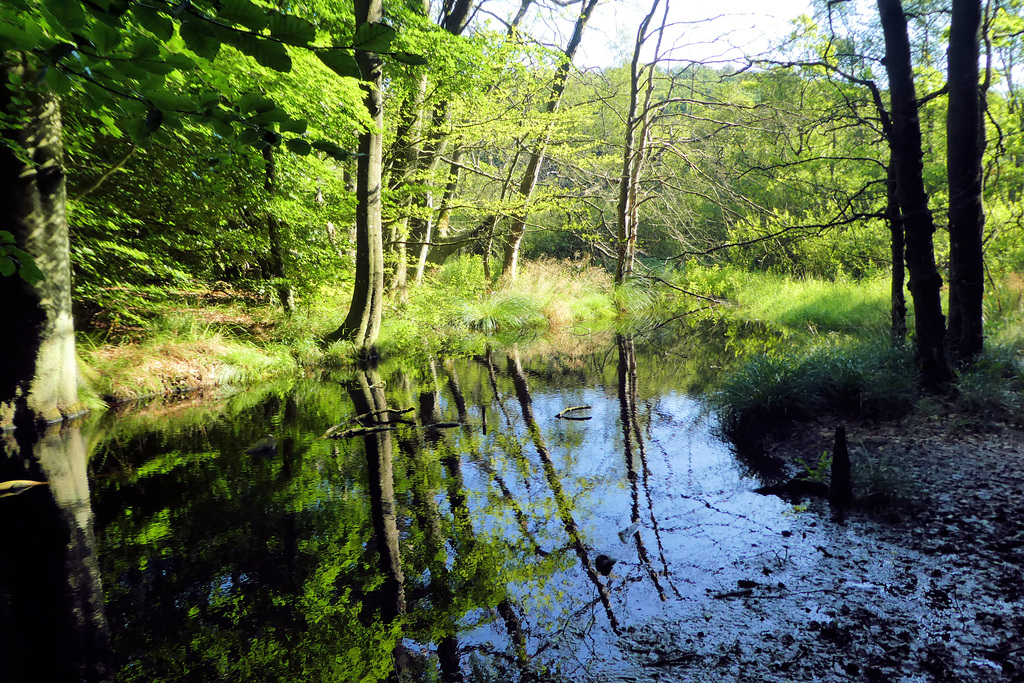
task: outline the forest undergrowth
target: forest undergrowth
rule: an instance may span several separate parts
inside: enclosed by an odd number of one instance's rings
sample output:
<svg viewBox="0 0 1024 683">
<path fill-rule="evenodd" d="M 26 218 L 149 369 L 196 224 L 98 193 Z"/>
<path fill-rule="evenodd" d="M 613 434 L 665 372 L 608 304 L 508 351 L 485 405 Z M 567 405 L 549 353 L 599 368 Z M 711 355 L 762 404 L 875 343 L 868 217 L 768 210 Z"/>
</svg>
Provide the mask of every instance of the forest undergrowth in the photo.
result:
<svg viewBox="0 0 1024 683">
<path fill-rule="evenodd" d="M 652 273 L 615 288 L 608 272 L 592 265 L 546 259 L 526 262 L 516 284 L 487 282 L 480 257 L 460 257 L 429 273 L 422 284 L 390 298 L 379 343 L 380 356 L 413 360 L 481 353 L 488 347 L 517 345 L 527 354 L 577 353 L 606 344 L 613 332 L 644 336 L 668 320 L 708 318 L 754 323 L 772 333 L 731 339 L 732 362 L 719 370 L 710 399 L 725 436 L 739 444 L 754 445 L 770 432 L 784 430 L 796 422 L 833 414 L 867 418 L 904 415 L 935 399 L 919 391 L 911 345 L 894 342 L 889 333 L 889 281 L 883 273 L 863 280 L 802 278 L 746 271 L 737 267 L 697 267 Z M 348 291 L 325 289 L 303 299 L 290 317 L 272 304 L 267 293 L 194 289 L 152 299 L 138 291 L 129 307 L 132 324 L 122 324 L 110 313 L 81 336 L 80 351 L 84 376 L 92 392 L 109 403 L 145 396 L 179 394 L 204 388 L 255 384 L 291 374 L 346 367 L 355 361 L 355 347 L 345 342 L 323 343 L 343 319 Z M 1018 359 L 1024 347 L 1024 279 L 1011 275 L 991 283 L 986 300 L 987 347 L 981 361 L 956 376 L 950 395 L 957 413 L 997 413 L 1015 424 L 1024 419 L 1019 393 L 1022 377 Z"/>
</svg>

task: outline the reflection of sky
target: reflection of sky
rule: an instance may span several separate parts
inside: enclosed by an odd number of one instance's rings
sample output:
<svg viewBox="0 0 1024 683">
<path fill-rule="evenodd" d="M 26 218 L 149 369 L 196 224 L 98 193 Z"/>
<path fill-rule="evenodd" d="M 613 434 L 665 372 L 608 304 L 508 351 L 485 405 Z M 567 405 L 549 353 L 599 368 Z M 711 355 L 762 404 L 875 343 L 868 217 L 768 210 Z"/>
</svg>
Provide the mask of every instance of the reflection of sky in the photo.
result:
<svg viewBox="0 0 1024 683">
<path fill-rule="evenodd" d="M 625 460 L 618 399 L 615 388 L 553 391 L 543 389 L 531 378 L 534 411 L 590 557 L 604 553 L 618 560 L 609 587 L 613 608 L 623 627 L 673 617 L 707 601 L 707 593 L 734 590 L 738 578 L 764 578 L 750 567 L 791 564 L 779 532 L 792 528 L 796 521 L 790 506 L 775 498 L 751 493 L 756 483 L 745 476 L 726 445 L 713 436 L 709 419 L 695 400 L 673 392 L 637 405 L 649 473 L 638 476 L 639 530 L 651 567 L 657 574 L 668 601 L 662 601 L 632 537 L 624 544 L 618 536 L 632 521 L 633 494 Z M 516 427 L 532 469 L 524 481 L 511 458 L 492 458 L 491 462 L 530 519 L 531 530 L 544 551 L 561 553 L 563 568 L 540 585 L 509 586 L 510 593 L 529 618 L 539 645 L 552 639 L 562 641 L 561 648 L 576 648 L 584 630 L 590 644 L 616 662 L 611 632 L 601 604 L 592 604 L 598 595 L 571 547 L 535 449 L 523 435 L 521 413 L 515 411 Z M 523 536 L 511 513 L 498 518 L 483 509 L 488 490 L 492 498 L 499 495 L 489 473 L 469 461 L 462 466 L 478 529 L 514 540 Z M 565 407 L 590 404 L 591 421 L 565 421 L 554 418 Z M 502 641 L 500 625 L 489 625 L 467 636 L 469 642 Z"/>
</svg>

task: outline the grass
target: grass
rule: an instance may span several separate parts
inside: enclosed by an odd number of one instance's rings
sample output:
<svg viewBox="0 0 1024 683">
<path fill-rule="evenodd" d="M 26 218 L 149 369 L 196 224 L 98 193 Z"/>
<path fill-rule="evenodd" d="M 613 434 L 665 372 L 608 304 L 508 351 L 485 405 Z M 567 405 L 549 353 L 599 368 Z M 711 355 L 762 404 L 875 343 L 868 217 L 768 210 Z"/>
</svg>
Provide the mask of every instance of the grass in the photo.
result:
<svg viewBox="0 0 1024 683">
<path fill-rule="evenodd" d="M 350 342 L 336 342 L 325 346 L 321 341 L 343 321 L 351 293 L 327 289 L 307 298 L 292 316 L 244 296 L 226 297 L 221 293 L 183 292 L 179 298 L 168 295 L 149 300 L 141 294 L 133 298 L 136 326 L 119 328 L 112 325 L 79 335 L 83 372 L 98 395 L 120 399 L 172 393 L 214 385 L 260 382 L 308 367 L 343 367 L 353 363 L 358 351 Z M 418 358 L 477 353 L 488 343 L 520 343 L 546 335 L 569 339 L 585 324 L 590 334 L 596 322 L 612 320 L 616 314 L 609 275 L 600 269 L 567 262 L 547 261 L 523 263 L 519 281 L 491 290 L 484 279 L 480 257 L 459 257 L 430 273 L 422 287 L 410 289 L 406 300 L 389 302 L 378 343 L 382 355 Z"/>
<path fill-rule="evenodd" d="M 682 273 L 679 282 L 686 289 L 714 298 L 727 300 L 734 305 L 736 315 L 751 320 L 769 323 L 791 331 L 816 333 L 835 332 L 862 334 L 885 334 L 889 326 L 890 280 L 885 274 L 862 280 L 839 280 L 799 279 L 775 274 L 746 272 L 732 267 L 708 267 L 692 266 Z"/>
<path fill-rule="evenodd" d="M 477 353 L 489 342 L 521 343 L 545 336 L 558 335 L 583 323 L 591 325 L 599 321 L 610 321 L 617 314 L 610 295 L 612 291 L 610 275 L 600 269 L 564 261 L 546 260 L 522 263 L 517 281 L 513 283 L 502 281 L 492 290 L 483 277 L 482 260 L 477 256 L 463 256 L 448 260 L 444 266 L 429 273 L 421 287 L 410 289 L 405 303 L 395 303 L 385 314 L 379 345 L 382 355 L 429 356 Z"/>
<path fill-rule="evenodd" d="M 919 392 L 911 347 L 893 348 L 886 334 L 889 283 L 883 276 L 860 283 L 842 282 L 828 283 L 740 273 L 726 269 L 698 269 L 690 275 L 692 287 L 723 291 L 736 303 L 735 316 L 760 320 L 788 332 L 785 347 L 777 344 L 749 355 L 728 373 L 710 401 L 719 416 L 722 433 L 739 446 L 754 445 L 768 432 L 784 429 L 795 422 L 827 413 L 874 418 L 903 415 L 911 410 L 926 411 L 940 399 L 942 415 L 952 414 L 965 425 L 1004 420 L 1024 425 L 1024 366 L 1020 363 L 1024 347 L 1024 280 L 1013 273 L 992 284 L 985 299 L 986 347 L 976 362 L 957 372 L 949 396 L 929 398 Z"/>
<path fill-rule="evenodd" d="M 736 444 L 752 444 L 765 434 L 797 421 L 831 411 L 866 417 L 892 416 L 905 413 L 912 408 L 917 398 L 916 373 L 910 348 L 894 348 L 886 339 L 870 342 L 855 342 L 842 338 L 820 340 L 797 352 L 759 354 L 747 360 L 724 379 L 718 391 L 711 396 L 711 403 L 718 414 L 721 432 Z"/>
</svg>

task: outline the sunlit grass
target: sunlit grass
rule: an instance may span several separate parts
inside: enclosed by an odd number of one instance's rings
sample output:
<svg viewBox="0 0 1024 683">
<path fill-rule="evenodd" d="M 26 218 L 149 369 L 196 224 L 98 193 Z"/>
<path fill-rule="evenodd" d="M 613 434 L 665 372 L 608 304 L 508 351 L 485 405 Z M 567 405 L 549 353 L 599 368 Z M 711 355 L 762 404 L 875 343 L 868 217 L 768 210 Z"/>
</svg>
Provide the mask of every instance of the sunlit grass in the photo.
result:
<svg viewBox="0 0 1024 683">
<path fill-rule="evenodd" d="M 156 317 L 144 338 L 133 343 L 115 344 L 98 344 L 85 337 L 79 347 L 84 374 L 95 393 L 108 398 L 123 400 L 146 396 L 171 394 L 226 384 L 249 384 L 296 371 L 297 365 L 293 346 L 273 343 L 260 345 L 222 333 L 206 316 L 188 311 L 172 311 Z"/>
<path fill-rule="evenodd" d="M 735 297 L 740 308 L 740 314 L 756 320 L 769 321 L 794 329 L 805 329 L 813 332 L 822 331 L 852 332 L 872 334 L 883 334 L 889 326 L 890 298 L 890 279 L 884 275 L 861 281 L 829 281 L 810 279 L 797 280 L 776 276 L 750 273 L 739 288 Z"/>
</svg>

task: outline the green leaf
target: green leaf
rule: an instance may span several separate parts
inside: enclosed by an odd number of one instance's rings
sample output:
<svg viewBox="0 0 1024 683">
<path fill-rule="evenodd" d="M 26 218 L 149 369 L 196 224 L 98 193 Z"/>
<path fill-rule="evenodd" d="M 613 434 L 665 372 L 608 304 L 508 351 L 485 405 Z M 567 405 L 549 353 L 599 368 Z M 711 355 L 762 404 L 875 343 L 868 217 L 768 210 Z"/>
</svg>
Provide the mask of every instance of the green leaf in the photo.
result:
<svg viewBox="0 0 1024 683">
<path fill-rule="evenodd" d="M 239 111 L 246 113 L 250 112 L 263 113 L 268 112 L 275 108 L 276 104 L 273 100 L 262 95 L 253 93 L 245 95 L 238 100 L 237 104 Z"/>
<path fill-rule="evenodd" d="M 316 38 L 316 29 L 310 22 L 295 16 L 274 12 L 269 15 L 270 36 L 295 46 L 305 47 Z"/>
<path fill-rule="evenodd" d="M 420 66 L 429 64 L 429 60 L 419 54 L 404 52 L 397 52 L 390 55 L 393 59 L 399 62 L 414 66 Z"/>
<path fill-rule="evenodd" d="M 143 142 L 148 137 L 149 132 L 144 119 L 142 118 L 133 118 L 124 124 L 125 130 L 133 141 L 137 143 Z"/>
<path fill-rule="evenodd" d="M 298 134 L 304 133 L 307 129 L 308 125 L 306 119 L 290 119 L 281 122 L 279 128 L 280 132 L 286 132 Z"/>
<path fill-rule="evenodd" d="M 233 24 L 240 24 L 254 31 L 260 31 L 267 26 L 268 18 L 266 12 L 248 0 L 222 0 L 221 7 L 217 13 L 217 17 Z"/>
<path fill-rule="evenodd" d="M 39 25 L 27 17 L 12 17 L 21 24 L 15 25 L 0 22 L 0 51 L 12 50 L 21 51 L 27 51 L 37 46 L 43 35 L 42 30 Z"/>
<path fill-rule="evenodd" d="M 358 49 L 377 53 L 389 51 L 392 42 L 396 36 L 396 30 L 388 24 L 380 23 L 366 23 L 358 26 L 353 39 L 353 46 Z"/>
<path fill-rule="evenodd" d="M 194 60 L 185 55 L 176 53 L 171 53 L 166 56 L 165 60 L 167 64 L 178 70 L 187 71 L 195 70 L 198 67 Z"/>
<path fill-rule="evenodd" d="M 0 244 L 15 244 L 15 238 L 13 234 L 8 231 L 0 230 Z"/>
<path fill-rule="evenodd" d="M 166 62 L 158 58 L 141 59 L 137 58 L 132 61 L 132 64 L 149 73 L 166 75 L 174 71 L 174 67 Z M 132 74 L 121 69 L 121 71 L 127 75 L 132 76 Z M 118 65 L 119 69 L 122 66 Z"/>
<path fill-rule="evenodd" d="M 178 111 L 192 111 L 198 108 L 196 102 L 187 97 L 171 91 L 165 88 L 147 90 L 147 95 L 152 102 L 157 107 L 165 112 Z"/>
<path fill-rule="evenodd" d="M 311 146 L 307 141 L 296 138 L 285 140 L 285 147 L 292 153 L 303 156 L 307 156 L 311 151 Z"/>
<path fill-rule="evenodd" d="M 79 0 L 45 0 L 45 6 L 62 27 L 70 31 L 74 31 L 83 27 L 86 22 L 86 17 Z"/>
<path fill-rule="evenodd" d="M 215 91 L 204 91 L 199 97 L 199 106 L 203 108 L 212 107 L 219 104 L 221 96 L 219 92 Z"/>
<path fill-rule="evenodd" d="M 219 52 L 222 42 L 218 36 L 213 35 L 202 27 L 201 22 L 197 20 L 182 23 L 180 27 L 180 34 L 187 48 L 202 58 L 213 61 Z"/>
<path fill-rule="evenodd" d="M 340 161 L 345 161 L 351 157 L 351 154 L 334 143 L 328 141 L 316 140 L 311 143 L 311 147 L 327 154 L 333 158 Z"/>
<path fill-rule="evenodd" d="M 8 247 L 7 250 L 18 262 L 19 266 L 19 273 L 24 280 L 30 284 L 35 284 L 45 278 L 43 273 L 38 267 L 31 255 L 15 247 Z"/>
<path fill-rule="evenodd" d="M 71 78 L 57 68 L 48 68 L 44 78 L 46 84 L 51 91 L 58 96 L 67 94 L 72 90 L 73 82 Z"/>
<path fill-rule="evenodd" d="M 237 138 L 242 144 L 249 145 L 253 144 L 262 138 L 262 130 L 250 127 L 246 127 L 238 134 Z"/>
<path fill-rule="evenodd" d="M 213 123 L 213 127 L 216 133 L 227 138 L 233 137 L 235 133 L 232 125 L 227 121 L 218 119 L 214 119 Z"/>
<path fill-rule="evenodd" d="M 360 79 L 362 76 L 357 62 L 351 53 L 343 49 L 336 48 L 325 50 L 318 50 L 315 55 L 329 68 L 340 76 Z"/>
<path fill-rule="evenodd" d="M 171 19 L 151 8 L 136 2 L 132 7 L 132 14 L 138 23 L 144 28 L 152 33 L 159 39 L 166 42 L 173 36 L 174 30 L 174 25 Z"/>
<path fill-rule="evenodd" d="M 279 108 L 275 108 L 268 111 L 260 113 L 256 118 L 257 121 L 261 123 L 272 123 L 286 121 L 290 118 L 287 112 Z"/>
<path fill-rule="evenodd" d="M 236 34 L 232 40 L 232 44 L 242 52 L 254 58 L 261 65 L 279 72 L 290 72 L 292 64 L 286 48 L 282 43 L 271 41 L 249 34 Z"/>
<path fill-rule="evenodd" d="M 139 59 L 159 59 L 161 54 L 159 44 L 153 39 L 148 36 L 140 36 L 135 39 L 132 47 L 132 51 L 134 56 Z"/>
<path fill-rule="evenodd" d="M 45 277 L 34 261 L 23 262 L 23 260 L 19 273 L 24 280 L 33 286 L 46 278 Z"/>
<path fill-rule="evenodd" d="M 14 274 L 16 270 L 16 265 L 12 258 L 4 254 L 0 259 L 0 276 L 8 277 Z"/>
</svg>

